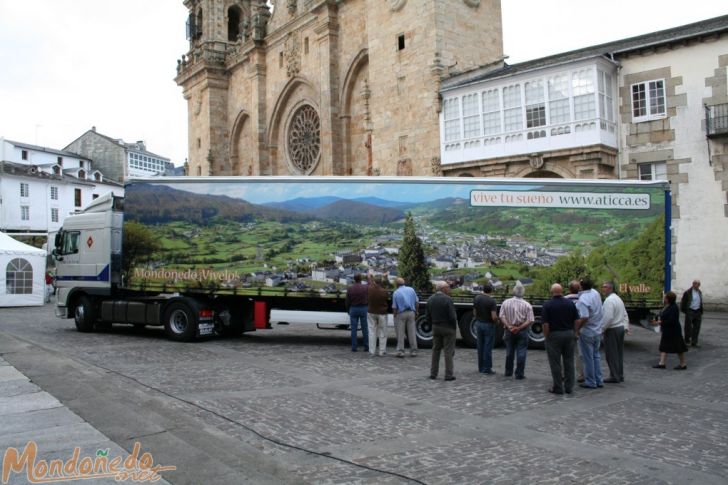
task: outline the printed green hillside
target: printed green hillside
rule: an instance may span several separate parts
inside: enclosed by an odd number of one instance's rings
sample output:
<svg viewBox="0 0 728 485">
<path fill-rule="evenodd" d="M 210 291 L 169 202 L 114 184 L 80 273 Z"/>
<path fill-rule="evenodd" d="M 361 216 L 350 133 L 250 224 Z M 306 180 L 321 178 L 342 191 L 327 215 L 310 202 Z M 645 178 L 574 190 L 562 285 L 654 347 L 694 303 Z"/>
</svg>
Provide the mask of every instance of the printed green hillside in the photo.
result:
<svg viewBox="0 0 728 485">
<path fill-rule="evenodd" d="M 641 298 L 660 299 L 664 284 L 664 247 L 665 243 L 664 224 L 664 216 L 655 220 L 642 231 L 637 238 L 626 240 L 613 245 L 602 244 L 587 254 L 581 251 L 559 258 L 553 266 L 546 268 L 533 268 L 528 272 L 535 282 L 529 293 L 541 296 L 548 295 L 551 283 L 558 282 L 565 286 L 572 280 L 588 275 L 596 282 L 611 280 L 618 286 L 624 284 L 634 288 L 643 285 L 641 290 L 648 286 L 651 290 L 646 293 L 631 292 L 630 298 Z"/>
<path fill-rule="evenodd" d="M 660 211 L 659 207 L 646 211 L 606 210 L 535 208 L 525 208 L 491 207 L 475 208 L 463 205 L 455 205 L 444 209 L 433 210 L 420 207 L 412 211 L 434 227 L 445 230 L 512 238 L 524 238 L 535 243 L 545 243 L 566 248 L 577 248 L 586 243 L 592 246 L 597 245 L 608 234 L 612 242 L 631 238 L 655 218 L 655 210 Z"/>
<path fill-rule="evenodd" d="M 126 219 L 137 221 L 144 224 L 157 224 L 178 221 L 189 222 L 198 225 L 207 225 L 220 220 L 226 220 L 238 222 L 251 222 L 257 218 L 280 222 L 303 222 L 313 219 L 309 215 L 252 204 L 244 200 L 225 196 L 197 194 L 172 188 L 167 186 L 154 184 L 132 184 L 126 188 L 125 205 Z"/>
</svg>

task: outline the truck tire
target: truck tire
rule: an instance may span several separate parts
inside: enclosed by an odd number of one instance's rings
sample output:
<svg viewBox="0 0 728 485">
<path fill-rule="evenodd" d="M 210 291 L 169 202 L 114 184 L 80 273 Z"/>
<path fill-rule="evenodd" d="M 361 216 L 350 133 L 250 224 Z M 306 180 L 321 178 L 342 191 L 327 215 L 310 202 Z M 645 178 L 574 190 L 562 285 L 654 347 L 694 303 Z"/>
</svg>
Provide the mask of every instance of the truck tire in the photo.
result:
<svg viewBox="0 0 728 485">
<path fill-rule="evenodd" d="M 196 313 L 184 302 L 179 301 L 171 303 L 165 310 L 163 322 L 164 324 L 165 333 L 169 339 L 177 341 L 182 341 L 186 342 L 194 339 L 196 335 L 198 323 Z"/>
<path fill-rule="evenodd" d="M 433 336 L 432 327 L 427 321 L 424 315 L 420 315 L 416 318 L 415 327 L 415 331 L 417 340 L 417 344 L 418 348 L 432 348 Z"/>
<path fill-rule="evenodd" d="M 80 297 L 74 309 L 74 319 L 76 327 L 79 332 L 93 332 L 96 319 L 96 312 L 95 301 L 90 297 L 85 295 Z"/>
<path fill-rule="evenodd" d="M 529 343 L 529 348 L 544 349 L 545 347 L 545 337 L 543 333 L 543 327 L 541 323 L 540 317 L 536 317 L 535 322 L 530 326 L 528 331 Z"/>
<path fill-rule="evenodd" d="M 472 348 L 477 347 L 477 336 L 474 317 L 472 311 L 465 311 L 460 318 L 458 324 L 460 331 L 461 337 L 465 346 Z"/>
</svg>

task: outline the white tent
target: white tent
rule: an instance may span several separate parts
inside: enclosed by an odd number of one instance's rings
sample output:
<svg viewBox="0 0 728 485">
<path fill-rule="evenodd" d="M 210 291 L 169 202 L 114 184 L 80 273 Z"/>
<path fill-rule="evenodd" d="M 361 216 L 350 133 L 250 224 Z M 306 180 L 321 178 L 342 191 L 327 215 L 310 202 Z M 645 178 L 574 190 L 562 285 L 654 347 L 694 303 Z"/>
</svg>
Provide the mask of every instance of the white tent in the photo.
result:
<svg viewBox="0 0 728 485">
<path fill-rule="evenodd" d="M 46 251 L 20 242 L 5 234 L 0 232 L 0 307 L 31 306 L 39 306 L 44 304 L 46 260 Z"/>
</svg>

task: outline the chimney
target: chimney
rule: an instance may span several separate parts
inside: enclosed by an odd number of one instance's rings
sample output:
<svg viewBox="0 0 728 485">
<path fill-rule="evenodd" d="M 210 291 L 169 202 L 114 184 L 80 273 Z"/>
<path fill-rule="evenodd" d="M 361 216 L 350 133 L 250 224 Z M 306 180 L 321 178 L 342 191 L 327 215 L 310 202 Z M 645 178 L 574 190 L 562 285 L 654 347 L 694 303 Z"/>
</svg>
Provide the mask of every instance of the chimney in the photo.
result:
<svg viewBox="0 0 728 485">
<path fill-rule="evenodd" d="M 96 126 L 92 126 L 91 131 L 96 132 Z"/>
<path fill-rule="evenodd" d="M 136 145 L 139 150 L 146 151 L 146 149 L 145 144 L 143 140 L 137 140 L 136 143 Z"/>
</svg>

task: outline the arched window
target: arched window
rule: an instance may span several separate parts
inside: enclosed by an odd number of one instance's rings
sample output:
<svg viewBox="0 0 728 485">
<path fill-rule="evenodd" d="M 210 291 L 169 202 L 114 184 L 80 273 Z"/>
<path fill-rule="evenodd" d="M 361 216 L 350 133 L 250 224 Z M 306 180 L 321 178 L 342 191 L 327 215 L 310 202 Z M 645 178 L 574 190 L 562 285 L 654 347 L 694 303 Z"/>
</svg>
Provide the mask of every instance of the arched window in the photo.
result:
<svg viewBox="0 0 728 485">
<path fill-rule="evenodd" d="M 101 181 L 101 174 L 98 172 L 97 171 L 94 175 L 95 182 L 96 181 Z"/>
<path fill-rule="evenodd" d="M 6 268 L 6 294 L 32 294 L 33 282 L 33 272 L 31 264 L 26 260 L 21 258 L 17 258 L 10 261 Z"/>
<path fill-rule="evenodd" d="M 79 170 L 78 173 L 78 178 L 81 179 L 85 179 L 86 177 L 86 172 L 83 170 Z"/>
<path fill-rule="evenodd" d="M 228 10 L 228 41 L 233 42 L 237 40 L 240 33 L 241 10 L 238 6 L 232 5 Z"/>
</svg>

